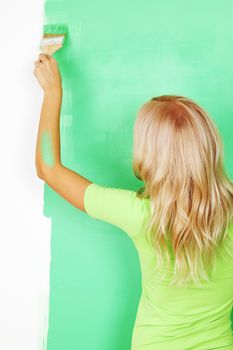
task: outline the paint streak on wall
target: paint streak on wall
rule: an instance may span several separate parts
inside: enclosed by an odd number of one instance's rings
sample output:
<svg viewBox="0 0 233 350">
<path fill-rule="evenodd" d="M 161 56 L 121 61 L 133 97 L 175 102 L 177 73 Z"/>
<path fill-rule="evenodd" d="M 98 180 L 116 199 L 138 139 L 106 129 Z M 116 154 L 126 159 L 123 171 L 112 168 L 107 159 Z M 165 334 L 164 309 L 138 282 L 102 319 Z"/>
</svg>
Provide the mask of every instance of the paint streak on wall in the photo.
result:
<svg viewBox="0 0 233 350">
<path fill-rule="evenodd" d="M 164 94 L 179 94 L 193 98 L 207 110 L 215 121 L 223 138 L 225 150 L 225 163 L 229 176 L 233 178 L 232 150 L 233 146 L 233 107 L 232 92 L 233 72 L 232 67 L 233 45 L 232 19 L 233 5 L 231 0 L 221 2 L 203 1 L 188 2 L 184 0 L 168 1 L 111 1 L 47 0 L 45 4 L 45 23 L 68 23 L 69 31 L 65 47 L 56 54 L 62 74 L 64 91 L 61 118 L 61 155 L 63 164 L 98 184 L 133 189 L 139 188 L 141 184 L 133 175 L 131 163 L 132 155 L 132 130 L 137 110 L 145 101 L 154 96 Z M 128 237 L 118 229 L 103 222 L 92 220 L 84 213 L 72 206 L 45 184 L 45 197 L 44 214 L 52 219 L 49 325 L 48 338 L 48 350 L 130 350 L 131 336 L 141 290 L 139 260 L 134 246 Z"/>
</svg>

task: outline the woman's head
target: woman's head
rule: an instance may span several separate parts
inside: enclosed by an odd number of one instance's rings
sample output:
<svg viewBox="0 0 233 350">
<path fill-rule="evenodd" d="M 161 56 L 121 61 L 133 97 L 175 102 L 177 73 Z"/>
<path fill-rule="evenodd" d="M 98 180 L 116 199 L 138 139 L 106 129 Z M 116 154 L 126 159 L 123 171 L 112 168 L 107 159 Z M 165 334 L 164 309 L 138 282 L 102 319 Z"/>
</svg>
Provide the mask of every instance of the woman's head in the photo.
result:
<svg viewBox="0 0 233 350">
<path fill-rule="evenodd" d="M 171 239 L 175 260 L 175 275 L 178 282 L 181 271 L 188 280 L 199 281 L 202 277 L 206 278 L 205 269 L 201 268 L 208 265 L 214 257 L 214 249 L 223 240 L 223 235 L 229 222 L 233 217 L 233 183 L 228 179 L 223 166 L 223 150 L 221 139 L 215 126 L 205 110 L 192 100 L 183 96 L 163 95 L 152 99 L 144 104 L 140 109 L 134 127 L 133 170 L 137 178 L 141 179 L 145 183 L 144 192 L 138 194 L 141 198 L 150 197 L 151 201 L 152 217 L 149 225 L 153 239 L 153 243 L 156 250 L 159 264 L 161 263 L 163 254 L 161 246 L 167 257 L 169 257 L 164 240 Z"/>
</svg>

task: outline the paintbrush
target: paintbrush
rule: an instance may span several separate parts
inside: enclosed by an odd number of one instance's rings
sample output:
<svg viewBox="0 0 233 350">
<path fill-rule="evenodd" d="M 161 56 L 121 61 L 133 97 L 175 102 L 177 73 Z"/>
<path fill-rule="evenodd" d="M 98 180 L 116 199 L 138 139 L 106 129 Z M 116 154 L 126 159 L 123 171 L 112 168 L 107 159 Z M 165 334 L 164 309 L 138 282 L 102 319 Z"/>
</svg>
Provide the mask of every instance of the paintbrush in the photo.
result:
<svg viewBox="0 0 233 350">
<path fill-rule="evenodd" d="M 46 55 L 52 56 L 58 50 L 63 47 L 68 30 L 68 28 L 66 24 L 59 24 L 55 23 L 57 24 L 47 24 L 43 26 L 43 37 L 40 44 L 40 48 L 42 52 Z"/>
</svg>

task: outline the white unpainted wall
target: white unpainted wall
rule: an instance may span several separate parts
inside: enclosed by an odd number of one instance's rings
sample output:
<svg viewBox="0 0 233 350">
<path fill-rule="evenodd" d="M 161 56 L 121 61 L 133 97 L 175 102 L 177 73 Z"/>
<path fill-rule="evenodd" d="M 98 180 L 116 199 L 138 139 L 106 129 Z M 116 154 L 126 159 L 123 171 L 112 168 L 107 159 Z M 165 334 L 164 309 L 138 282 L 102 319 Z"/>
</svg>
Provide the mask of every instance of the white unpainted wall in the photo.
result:
<svg viewBox="0 0 233 350">
<path fill-rule="evenodd" d="M 42 92 L 33 74 L 33 66 L 39 52 L 39 43 L 41 38 L 43 18 L 43 2 L 39 0 L 33 1 L 29 0 L 11 1 L 7 0 L 0 3 L 0 99 L 1 117 L 0 138 L 0 184 L 1 188 L 0 201 L 1 205 L 0 224 L 0 350 L 41 350 L 46 348 L 46 342 L 48 315 L 49 281 L 50 247 L 50 219 L 43 216 L 43 181 L 37 177 L 35 166 L 35 148 L 40 109 L 42 100 Z"/>
</svg>

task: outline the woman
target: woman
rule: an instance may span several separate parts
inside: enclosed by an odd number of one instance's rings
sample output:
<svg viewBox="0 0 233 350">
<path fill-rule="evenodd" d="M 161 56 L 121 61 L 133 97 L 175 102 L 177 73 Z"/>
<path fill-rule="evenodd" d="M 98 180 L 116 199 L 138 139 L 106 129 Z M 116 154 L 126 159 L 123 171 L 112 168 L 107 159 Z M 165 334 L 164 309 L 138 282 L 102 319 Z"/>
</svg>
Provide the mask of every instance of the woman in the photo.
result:
<svg viewBox="0 0 233 350">
<path fill-rule="evenodd" d="M 133 168 L 135 176 L 143 181 L 146 186 L 137 191 L 101 186 L 92 182 L 62 165 L 60 157 L 59 122 L 62 93 L 62 82 L 56 59 L 41 54 L 35 64 L 34 73 L 44 91 L 44 96 L 38 133 L 36 152 L 36 167 L 38 176 L 74 206 L 88 213 L 91 217 L 105 221 L 122 229 L 132 238 L 138 250 L 142 273 L 142 292 L 132 337 L 132 350 L 233 349 L 233 335 L 230 316 L 233 304 L 233 184 L 227 176 L 223 167 L 221 140 L 215 126 L 204 110 L 193 101 L 181 96 L 160 96 L 145 103 L 139 111 L 134 127 L 134 143 Z"/>
</svg>

